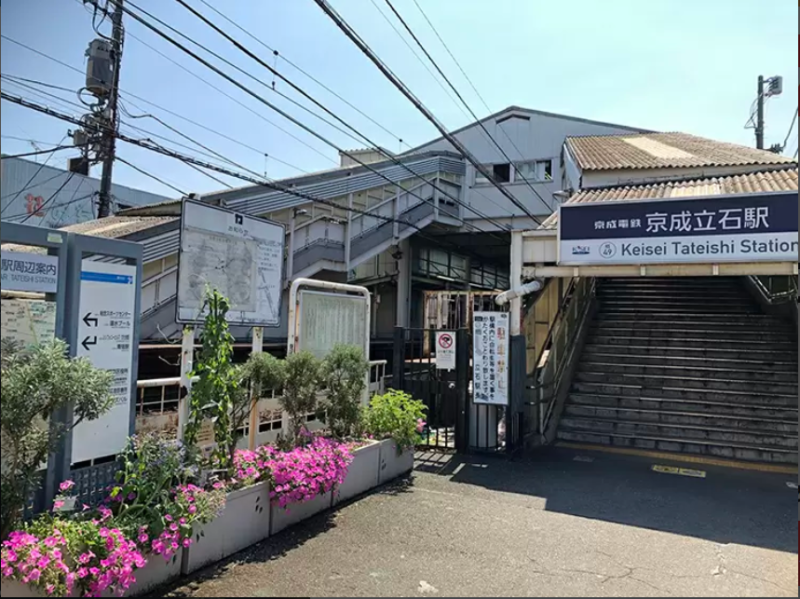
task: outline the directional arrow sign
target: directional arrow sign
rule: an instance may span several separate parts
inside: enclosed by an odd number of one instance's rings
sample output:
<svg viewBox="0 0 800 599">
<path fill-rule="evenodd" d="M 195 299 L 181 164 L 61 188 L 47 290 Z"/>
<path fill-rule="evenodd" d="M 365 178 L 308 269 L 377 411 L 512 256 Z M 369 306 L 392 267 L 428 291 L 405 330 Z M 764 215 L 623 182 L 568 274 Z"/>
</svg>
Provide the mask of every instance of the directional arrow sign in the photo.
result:
<svg viewBox="0 0 800 599">
<path fill-rule="evenodd" d="M 97 337 L 95 336 L 88 336 L 82 341 L 81 345 L 83 346 L 85 350 L 89 351 L 91 345 L 92 346 L 97 345 Z"/>
<path fill-rule="evenodd" d="M 98 325 L 98 320 L 96 317 L 92 317 L 92 312 L 87 312 L 85 316 L 83 318 L 83 322 L 88 326 L 92 326 L 97 327 Z"/>
</svg>

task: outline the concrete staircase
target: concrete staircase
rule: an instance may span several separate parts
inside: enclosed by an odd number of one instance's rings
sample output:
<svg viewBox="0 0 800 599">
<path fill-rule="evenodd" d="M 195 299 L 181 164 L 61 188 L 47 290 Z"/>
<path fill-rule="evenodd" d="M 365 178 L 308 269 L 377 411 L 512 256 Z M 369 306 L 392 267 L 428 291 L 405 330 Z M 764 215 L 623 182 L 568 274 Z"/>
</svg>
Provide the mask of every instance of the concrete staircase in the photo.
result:
<svg viewBox="0 0 800 599">
<path fill-rule="evenodd" d="M 608 279 L 598 282 L 598 309 L 556 433 L 559 441 L 683 453 L 758 462 L 797 463 L 798 383 L 798 346 L 794 324 L 764 314 L 738 278 L 668 278 L 660 279 Z"/>
</svg>

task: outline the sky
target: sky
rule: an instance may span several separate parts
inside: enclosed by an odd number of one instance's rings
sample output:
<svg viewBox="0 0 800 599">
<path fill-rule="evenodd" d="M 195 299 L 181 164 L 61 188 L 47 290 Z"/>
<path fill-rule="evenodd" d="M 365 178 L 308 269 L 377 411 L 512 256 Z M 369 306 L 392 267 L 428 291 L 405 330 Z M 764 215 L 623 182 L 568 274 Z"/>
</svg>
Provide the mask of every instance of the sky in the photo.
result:
<svg viewBox="0 0 800 599">
<path fill-rule="evenodd" d="M 513 105 L 654 130 L 685 132 L 730 142 L 754 146 L 754 132 L 745 128 L 756 93 L 758 74 L 784 76 L 784 94 L 767 100 L 765 146 L 784 142 L 797 107 L 798 5 L 792 0 L 756 3 L 751 0 L 559 0 L 391 0 L 479 118 Z M 336 167 L 338 151 L 309 134 L 126 16 L 126 36 L 120 80 L 123 104 L 131 116 L 150 113 L 239 166 L 274 179 Z M 396 152 L 438 137 L 438 132 L 325 15 L 313 0 L 206 0 L 268 47 L 241 33 L 198 0 L 186 0 L 279 71 L 380 146 Z M 92 17 L 80 0 L 5 0 L 1 6 L 0 72 L 77 90 L 84 85 L 85 49 L 93 38 Z M 328 0 L 370 46 L 451 131 L 475 120 L 451 98 L 403 40 L 421 54 L 383 0 Z M 209 58 L 263 98 L 296 117 L 343 149 L 363 147 L 368 143 L 343 134 L 277 94 L 282 93 L 308 107 L 312 106 L 279 79 L 273 92 L 271 74 L 173 0 L 126 0 L 126 6 L 145 9 L 259 80 Z M 30 142 L 58 145 L 72 125 L 4 101 L 0 115 L 3 153 L 14 154 L 33 150 Z M 184 192 L 204 193 L 221 189 L 222 185 L 182 163 L 121 142 L 117 155 Z M 122 131 L 216 163 L 223 161 L 152 119 L 123 115 Z M 84 113 L 75 94 L 49 89 L 61 99 L 48 98 L 3 78 L 2 89 L 77 116 Z M 174 198 L 178 192 L 118 161 L 113 181 Z M 288 59 L 371 117 L 372 122 L 287 63 Z M 417 2 L 480 93 L 476 95 L 427 22 Z M 75 67 L 80 73 L 28 51 L 5 38 L 19 41 Z M 155 52 L 142 41 L 234 98 L 227 97 Z M 65 166 L 69 150 L 52 155 L 49 165 Z M 791 156 L 797 147 L 797 125 L 790 134 L 786 152 Z M 235 187 L 245 183 L 221 175 L 220 180 Z M 101 33 L 110 34 L 109 21 L 98 26 Z M 400 37 L 382 15 L 388 17 L 404 38 Z"/>
</svg>

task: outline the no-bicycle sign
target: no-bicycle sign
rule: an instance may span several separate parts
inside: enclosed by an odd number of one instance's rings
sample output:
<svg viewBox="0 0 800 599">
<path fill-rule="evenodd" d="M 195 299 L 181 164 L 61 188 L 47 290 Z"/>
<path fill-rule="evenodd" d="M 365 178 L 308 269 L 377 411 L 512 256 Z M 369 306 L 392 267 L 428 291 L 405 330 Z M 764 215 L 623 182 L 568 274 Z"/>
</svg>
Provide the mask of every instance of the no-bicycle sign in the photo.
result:
<svg viewBox="0 0 800 599">
<path fill-rule="evenodd" d="M 456 368 L 456 333 L 449 331 L 436 331 L 436 365 L 437 369 L 452 370 Z"/>
</svg>

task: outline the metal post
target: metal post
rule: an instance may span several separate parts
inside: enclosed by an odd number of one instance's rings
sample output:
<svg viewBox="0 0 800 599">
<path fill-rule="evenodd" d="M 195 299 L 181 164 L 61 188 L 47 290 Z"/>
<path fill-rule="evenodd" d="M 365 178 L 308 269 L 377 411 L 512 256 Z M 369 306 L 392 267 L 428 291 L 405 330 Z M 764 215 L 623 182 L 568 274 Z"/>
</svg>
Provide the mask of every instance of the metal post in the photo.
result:
<svg viewBox="0 0 800 599">
<path fill-rule="evenodd" d="M 405 328 L 397 325 L 394 330 L 393 360 L 392 363 L 393 369 L 392 386 L 395 390 L 402 391 L 404 387 L 405 357 Z"/>
<path fill-rule="evenodd" d="M 124 0 L 113 0 L 115 10 L 112 16 L 113 29 L 112 36 L 113 79 L 107 109 L 108 125 L 103 132 L 103 167 L 98 206 L 98 219 L 111 215 L 111 194 L 112 174 L 115 155 L 115 146 L 118 127 L 118 114 L 119 78 L 124 36 L 124 30 L 122 24 L 123 11 L 122 6 Z"/>
<path fill-rule="evenodd" d="M 195 329 L 191 326 L 186 326 L 183 331 L 181 355 L 181 385 L 179 393 L 178 426 L 177 439 L 182 440 L 184 436 L 184 430 L 188 421 L 189 411 L 189 397 L 191 393 L 194 350 L 195 340 Z"/>
<path fill-rule="evenodd" d="M 249 424 L 249 448 L 252 452 L 256 447 L 256 439 L 258 431 L 259 419 L 258 403 L 260 399 L 260 395 L 261 389 L 254 387 L 251 390 L 252 394 L 251 399 L 251 406 Z M 252 349 L 251 350 L 252 354 L 259 354 L 263 352 L 263 327 L 253 327 Z"/>
<path fill-rule="evenodd" d="M 470 329 L 461 329 L 456 336 L 456 378 L 457 400 L 456 435 L 456 451 L 460 453 L 467 453 L 469 442 L 469 403 L 470 363 Z"/>
<path fill-rule="evenodd" d="M 345 256 L 346 270 L 348 277 L 351 269 L 350 262 L 351 264 L 351 250 L 352 228 L 352 224 L 353 214 L 352 210 L 353 206 L 353 194 L 352 192 L 348 194 L 348 218 L 346 226 L 345 243 Z"/>
<path fill-rule="evenodd" d="M 510 272 L 510 289 L 517 289 L 521 286 L 522 282 L 523 248 L 524 242 L 522 231 L 512 231 L 511 244 L 510 251 L 511 255 Z M 522 314 L 522 301 L 521 296 L 510 300 L 510 334 L 513 336 L 521 334 Z"/>
<path fill-rule="evenodd" d="M 287 256 L 287 285 L 294 278 L 294 267 L 293 263 L 294 261 L 295 243 L 296 221 L 296 215 L 294 211 L 290 222 L 289 239 L 289 248 Z"/>
<path fill-rule="evenodd" d="M 755 131 L 757 149 L 764 149 L 764 77 L 759 75 L 758 79 L 757 102 L 757 119 Z"/>
</svg>

